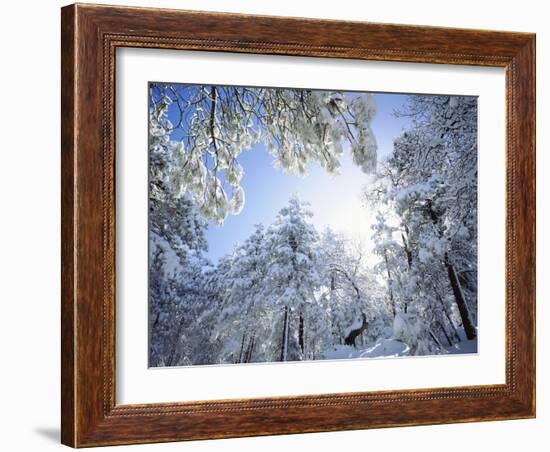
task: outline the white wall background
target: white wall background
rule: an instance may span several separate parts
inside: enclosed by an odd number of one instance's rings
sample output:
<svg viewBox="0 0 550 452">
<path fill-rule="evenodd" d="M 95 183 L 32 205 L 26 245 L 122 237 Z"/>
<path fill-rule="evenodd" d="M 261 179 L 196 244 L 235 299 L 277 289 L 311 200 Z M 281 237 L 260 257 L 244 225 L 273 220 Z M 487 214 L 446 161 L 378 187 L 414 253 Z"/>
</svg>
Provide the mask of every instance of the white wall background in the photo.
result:
<svg viewBox="0 0 550 452">
<path fill-rule="evenodd" d="M 10 451 L 38 451 L 59 450 L 59 402 L 60 232 L 59 86 L 60 8 L 65 2 L 28 0 L 7 2 L 2 6 L 0 90 L 1 144 L 0 176 L 2 216 L 0 220 L 0 300 L 1 367 L 0 378 L 0 449 Z M 542 329 L 548 327 L 550 309 L 542 297 L 550 287 L 543 255 L 549 248 L 550 216 L 547 211 L 550 195 L 550 179 L 542 174 L 550 164 L 548 153 L 550 134 L 542 125 L 550 123 L 548 108 L 550 104 L 550 36 L 544 2 L 534 0 L 512 1 L 494 1 L 465 0 L 458 2 L 392 0 L 385 2 L 279 0 L 275 3 L 256 0 L 159 0 L 113 0 L 119 4 L 372 21 L 494 29 L 537 32 L 538 125 L 538 276 L 538 419 L 529 420 L 317 434 L 121 447 L 115 450 L 208 451 L 352 450 L 405 449 L 411 452 L 439 450 L 463 452 L 465 446 L 479 451 L 488 448 L 502 452 L 519 450 L 543 451 L 543 433 L 550 429 L 548 360 L 549 334 Z"/>
</svg>

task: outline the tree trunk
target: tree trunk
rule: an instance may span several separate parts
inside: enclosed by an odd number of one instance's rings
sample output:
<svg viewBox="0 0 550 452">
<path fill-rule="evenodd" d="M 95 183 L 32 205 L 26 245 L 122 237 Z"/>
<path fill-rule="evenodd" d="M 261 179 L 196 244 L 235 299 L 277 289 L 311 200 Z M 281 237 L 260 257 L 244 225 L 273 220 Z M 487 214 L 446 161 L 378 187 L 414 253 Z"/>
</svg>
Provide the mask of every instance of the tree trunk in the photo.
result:
<svg viewBox="0 0 550 452">
<path fill-rule="evenodd" d="M 283 332 L 282 337 L 281 350 L 280 361 L 286 361 L 287 357 L 288 341 L 288 325 L 289 321 L 288 316 L 288 306 L 284 306 L 284 311 Z"/>
<path fill-rule="evenodd" d="M 413 257 L 412 256 L 412 251 L 410 245 L 409 238 L 408 240 L 409 234 L 409 230 L 407 225 L 404 226 L 404 227 L 406 235 L 406 238 L 404 234 L 401 234 L 404 247 L 406 254 L 408 267 L 409 271 L 411 270 Z M 408 302 L 405 302 L 403 308 L 404 313 L 406 314 L 408 309 Z"/>
<path fill-rule="evenodd" d="M 358 328 L 351 331 L 345 339 L 344 341 L 345 345 L 348 345 L 355 346 L 355 342 L 356 338 L 360 335 L 367 329 L 368 325 L 368 323 L 366 319 L 366 316 L 363 312 L 362 317 L 362 325 Z"/>
<path fill-rule="evenodd" d="M 157 313 L 156 318 L 155 316 L 155 321 L 153 323 L 152 327 L 153 331 L 157 326 L 160 318 L 160 313 Z"/>
<path fill-rule="evenodd" d="M 450 324 L 452 331 L 453 338 L 457 341 L 455 342 L 460 342 L 460 337 L 456 328 L 446 308 L 444 308 L 444 312 L 448 322 Z"/>
<path fill-rule="evenodd" d="M 299 345 L 301 350 L 302 356 L 306 357 L 305 356 L 305 344 L 304 319 L 302 313 L 300 313 L 299 320 Z"/>
<path fill-rule="evenodd" d="M 459 281 L 454 267 L 450 262 L 447 254 L 445 254 L 445 264 L 448 274 L 450 283 L 461 318 L 467 339 L 471 340 L 476 338 L 477 334 L 470 317 L 469 310 Z"/>
<path fill-rule="evenodd" d="M 477 333 L 472 323 L 468 308 L 456 271 L 449 258 L 448 253 L 445 253 L 444 260 L 444 264 L 447 270 L 449 280 L 461 318 L 466 336 L 469 341 L 477 337 Z M 434 225 L 437 229 L 441 237 L 443 237 L 443 233 L 439 227 L 439 219 L 437 214 L 434 210 L 431 200 L 427 200 L 428 213 Z"/>
<path fill-rule="evenodd" d="M 407 235 L 407 239 L 404 234 L 401 234 L 402 239 L 407 258 L 408 268 L 410 269 L 412 265 L 412 252 L 410 248 L 408 238 L 409 234 L 409 230 L 407 226 L 405 226 L 405 231 Z"/>
<path fill-rule="evenodd" d="M 443 325 L 439 320 L 438 323 L 440 329 L 445 337 L 447 342 L 449 346 L 452 346 L 453 344 L 450 338 Z"/>
<path fill-rule="evenodd" d="M 184 316 L 182 315 L 180 320 L 176 334 L 171 346 L 171 350 L 169 356 L 167 364 L 168 366 L 172 366 L 174 361 L 175 356 L 177 351 L 177 346 L 180 340 L 184 322 L 185 320 Z"/>
<path fill-rule="evenodd" d="M 242 363 L 243 361 L 243 356 L 245 343 L 246 333 L 243 333 L 240 350 L 238 361 L 238 363 Z"/>
<path fill-rule="evenodd" d="M 255 344 L 255 333 L 254 334 L 253 332 L 250 340 L 244 357 L 244 361 L 245 363 L 249 363 L 251 360 L 251 359 Z"/>
<path fill-rule="evenodd" d="M 444 348 L 443 346 L 437 337 L 433 332 L 434 331 L 430 330 L 429 333 L 432 338 L 437 345 L 441 348 L 443 349 Z"/>
<path fill-rule="evenodd" d="M 396 315 L 396 310 L 394 297 L 393 290 L 393 281 L 391 277 L 391 276 L 387 254 L 387 250 L 385 248 L 384 250 L 384 257 L 386 266 L 388 281 L 388 285 L 390 301 L 393 317 L 397 316 Z"/>
<path fill-rule="evenodd" d="M 453 338 L 454 339 L 458 342 L 460 342 L 460 336 L 459 336 L 456 328 L 451 318 L 444 301 L 441 295 L 436 288 L 432 283 L 432 288 L 435 294 L 441 305 L 443 311 L 452 331 L 451 331 Z M 444 325 L 442 324 L 443 329 L 444 329 Z"/>
</svg>

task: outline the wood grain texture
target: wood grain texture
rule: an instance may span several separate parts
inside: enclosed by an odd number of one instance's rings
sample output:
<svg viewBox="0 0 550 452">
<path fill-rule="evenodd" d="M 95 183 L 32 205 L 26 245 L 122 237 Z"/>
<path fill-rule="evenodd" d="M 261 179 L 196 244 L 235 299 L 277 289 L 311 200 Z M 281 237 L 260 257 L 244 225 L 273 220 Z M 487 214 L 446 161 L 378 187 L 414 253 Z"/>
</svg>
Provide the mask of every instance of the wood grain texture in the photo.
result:
<svg viewBox="0 0 550 452">
<path fill-rule="evenodd" d="M 62 443 L 75 447 L 385 427 L 534 417 L 535 409 L 535 36 L 531 34 L 241 15 L 75 4 L 62 9 L 62 414 Z M 115 122 L 115 80 L 116 48 L 125 46 L 414 62 L 506 67 L 507 142 L 506 295 L 506 384 L 502 385 L 202 402 L 119 406 L 115 402 Z"/>
<path fill-rule="evenodd" d="M 62 304 L 61 333 L 61 388 L 62 392 L 61 405 L 61 410 L 63 417 L 63 426 L 61 434 L 61 439 L 64 444 L 75 444 L 74 430 L 76 388 L 74 382 L 75 372 L 74 349 L 76 331 L 74 319 L 76 311 L 74 304 L 76 298 L 74 294 L 75 236 L 74 180 L 75 136 L 75 66 L 74 51 L 76 43 L 74 37 L 74 9 L 62 9 L 62 19 L 61 40 L 62 44 L 61 59 L 62 80 L 61 87 L 62 96 L 61 101 L 62 120 L 61 141 L 61 172 L 62 176 L 61 185 L 61 247 L 62 264 L 61 279 L 61 300 Z"/>
</svg>

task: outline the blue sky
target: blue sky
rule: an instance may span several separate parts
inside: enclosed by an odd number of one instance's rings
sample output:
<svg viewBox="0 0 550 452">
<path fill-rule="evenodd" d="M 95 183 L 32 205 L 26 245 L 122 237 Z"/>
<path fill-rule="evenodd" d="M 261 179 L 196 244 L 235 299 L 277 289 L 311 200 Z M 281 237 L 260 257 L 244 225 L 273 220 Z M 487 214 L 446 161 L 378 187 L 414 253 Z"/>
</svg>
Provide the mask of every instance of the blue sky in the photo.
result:
<svg viewBox="0 0 550 452">
<path fill-rule="evenodd" d="M 254 230 L 254 225 L 261 223 L 267 227 L 273 222 L 277 214 L 286 204 L 291 197 L 296 195 L 303 201 L 309 202 L 313 216 L 310 220 L 320 232 L 328 227 L 362 243 L 367 251 L 372 250 L 371 233 L 371 225 L 374 221 L 376 212 L 369 212 L 360 197 L 363 187 L 369 183 L 369 176 L 365 174 L 352 162 L 349 149 L 345 147 L 338 175 L 330 175 L 316 163 L 309 164 L 307 176 L 286 173 L 281 169 L 274 166 L 274 159 L 265 149 L 262 143 L 239 155 L 239 161 L 245 171 L 241 182 L 246 198 L 244 207 L 239 215 L 229 215 L 221 227 L 214 222 L 209 223 L 206 235 L 209 250 L 207 254 L 214 264 L 220 257 L 232 251 L 235 245 L 243 242 Z M 377 112 L 371 125 L 377 141 L 378 149 L 378 159 L 382 160 L 391 153 L 394 140 L 408 124 L 408 118 L 395 118 L 393 112 L 402 108 L 407 98 L 406 94 L 374 93 Z M 173 123 L 178 123 L 179 115 L 175 108 L 169 110 L 168 114 Z M 176 129 L 172 135 L 172 139 L 179 139 L 183 131 Z"/>
<path fill-rule="evenodd" d="M 312 223 L 321 231 L 327 226 L 362 242 L 368 248 L 372 245 L 370 241 L 370 228 L 376 212 L 369 212 L 361 202 L 360 195 L 362 189 L 370 179 L 351 160 L 348 149 L 344 153 L 339 175 L 330 175 L 316 164 L 311 164 L 307 176 L 289 174 L 273 166 L 273 158 L 261 144 L 242 154 L 239 160 L 244 169 L 244 175 L 241 183 L 246 195 L 245 206 L 239 215 L 230 215 L 221 227 L 212 222 L 209 226 L 206 235 L 209 246 L 208 256 L 214 263 L 222 256 L 230 252 L 236 244 L 241 243 L 252 233 L 255 224 L 261 223 L 267 226 L 272 223 L 280 209 L 285 205 L 291 196 L 296 195 L 302 200 L 310 203 L 313 214 Z M 393 111 L 402 107 L 406 99 L 404 94 L 376 94 L 377 113 L 372 125 L 378 146 L 378 156 L 381 160 L 391 152 L 394 139 L 407 124 L 407 118 L 394 118 Z"/>
</svg>

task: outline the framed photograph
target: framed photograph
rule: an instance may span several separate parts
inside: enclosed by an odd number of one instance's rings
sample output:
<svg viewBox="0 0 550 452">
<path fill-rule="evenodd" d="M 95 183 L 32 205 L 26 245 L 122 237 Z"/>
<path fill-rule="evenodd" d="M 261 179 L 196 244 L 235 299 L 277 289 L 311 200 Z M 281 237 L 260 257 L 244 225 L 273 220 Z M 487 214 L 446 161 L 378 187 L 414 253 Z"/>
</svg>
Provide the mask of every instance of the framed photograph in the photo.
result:
<svg viewBox="0 0 550 452">
<path fill-rule="evenodd" d="M 62 443 L 79 447 L 524 418 L 535 417 L 535 38 L 534 34 L 75 4 L 62 8 Z"/>
</svg>

